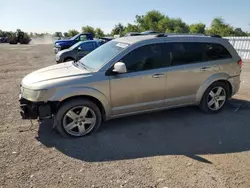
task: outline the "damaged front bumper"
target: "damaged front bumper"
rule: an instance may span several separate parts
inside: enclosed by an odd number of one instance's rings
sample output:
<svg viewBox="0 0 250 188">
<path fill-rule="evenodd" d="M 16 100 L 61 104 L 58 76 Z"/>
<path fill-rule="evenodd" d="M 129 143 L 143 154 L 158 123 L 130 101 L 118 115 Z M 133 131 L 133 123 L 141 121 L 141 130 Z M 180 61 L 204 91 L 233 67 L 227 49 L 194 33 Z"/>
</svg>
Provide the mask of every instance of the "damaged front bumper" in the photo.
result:
<svg viewBox="0 0 250 188">
<path fill-rule="evenodd" d="M 57 103 L 55 102 L 35 102 L 29 101 L 21 97 L 19 98 L 20 106 L 20 114 L 23 120 L 24 119 L 41 119 L 39 120 L 46 119 L 50 119 L 56 111 L 57 105 Z"/>
</svg>

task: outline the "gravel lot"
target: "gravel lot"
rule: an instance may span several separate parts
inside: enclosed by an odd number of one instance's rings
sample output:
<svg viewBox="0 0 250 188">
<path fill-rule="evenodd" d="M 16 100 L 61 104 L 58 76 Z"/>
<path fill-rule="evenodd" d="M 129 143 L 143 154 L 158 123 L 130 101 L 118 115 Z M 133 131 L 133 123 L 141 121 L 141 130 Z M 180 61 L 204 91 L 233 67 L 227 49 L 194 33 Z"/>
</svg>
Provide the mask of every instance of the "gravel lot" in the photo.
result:
<svg viewBox="0 0 250 188">
<path fill-rule="evenodd" d="M 66 139 L 51 130 L 51 121 L 40 124 L 34 120 L 32 127 L 30 121 L 21 119 L 19 113 L 18 95 L 21 78 L 32 71 L 55 63 L 52 45 L 9 45 L 1 44 L 0 49 L 0 77 L 1 81 L 0 96 L 0 187 L 85 187 L 123 187 L 134 188 L 141 187 L 177 188 L 192 187 L 205 188 L 219 187 L 246 188 L 250 187 L 250 82 L 250 63 L 245 63 L 242 75 L 242 82 L 240 91 L 228 104 L 222 113 L 214 115 L 203 114 L 196 106 L 118 119 L 106 122 L 99 132 L 85 138 L 77 139 Z"/>
</svg>

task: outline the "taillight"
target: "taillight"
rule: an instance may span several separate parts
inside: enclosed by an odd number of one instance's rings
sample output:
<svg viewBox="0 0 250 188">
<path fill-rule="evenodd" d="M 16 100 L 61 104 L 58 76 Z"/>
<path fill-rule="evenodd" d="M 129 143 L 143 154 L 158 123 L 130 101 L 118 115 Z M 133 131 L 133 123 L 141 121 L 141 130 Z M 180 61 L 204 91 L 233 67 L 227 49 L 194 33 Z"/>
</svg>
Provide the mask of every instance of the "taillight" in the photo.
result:
<svg viewBox="0 0 250 188">
<path fill-rule="evenodd" d="M 243 64 L 242 60 L 239 60 L 238 63 L 239 67 L 242 68 Z"/>
</svg>

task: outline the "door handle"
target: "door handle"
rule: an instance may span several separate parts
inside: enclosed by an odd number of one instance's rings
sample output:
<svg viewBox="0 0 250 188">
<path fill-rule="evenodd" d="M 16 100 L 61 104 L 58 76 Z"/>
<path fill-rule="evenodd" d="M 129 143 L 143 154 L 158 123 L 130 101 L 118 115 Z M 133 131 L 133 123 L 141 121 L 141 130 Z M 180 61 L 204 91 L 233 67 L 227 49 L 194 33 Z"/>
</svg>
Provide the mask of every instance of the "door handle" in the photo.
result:
<svg viewBox="0 0 250 188">
<path fill-rule="evenodd" d="M 201 71 L 205 71 L 211 68 L 212 67 L 207 66 L 206 67 L 202 67 L 201 70 Z"/>
<path fill-rule="evenodd" d="M 159 78 L 164 76 L 164 74 L 155 74 L 151 77 L 155 78 Z"/>
</svg>

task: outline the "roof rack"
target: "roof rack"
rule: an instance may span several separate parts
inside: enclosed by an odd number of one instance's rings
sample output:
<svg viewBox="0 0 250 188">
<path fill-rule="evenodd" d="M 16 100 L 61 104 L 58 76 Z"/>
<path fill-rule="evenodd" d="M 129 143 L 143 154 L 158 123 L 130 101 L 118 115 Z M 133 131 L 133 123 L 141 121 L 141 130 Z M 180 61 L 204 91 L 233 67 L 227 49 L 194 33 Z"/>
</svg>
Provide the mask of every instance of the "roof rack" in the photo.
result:
<svg viewBox="0 0 250 188">
<path fill-rule="evenodd" d="M 207 36 L 219 38 L 223 38 L 219 35 L 212 35 L 198 34 L 183 33 L 159 33 L 161 34 L 156 34 L 156 37 L 167 37 L 171 35 L 177 35 L 192 36 Z"/>
</svg>

